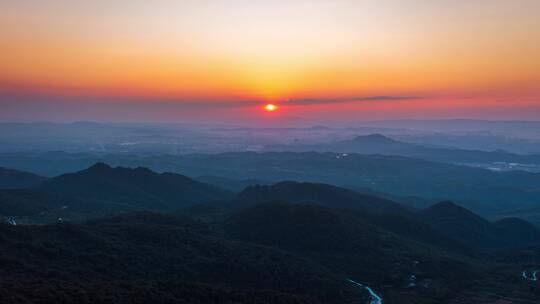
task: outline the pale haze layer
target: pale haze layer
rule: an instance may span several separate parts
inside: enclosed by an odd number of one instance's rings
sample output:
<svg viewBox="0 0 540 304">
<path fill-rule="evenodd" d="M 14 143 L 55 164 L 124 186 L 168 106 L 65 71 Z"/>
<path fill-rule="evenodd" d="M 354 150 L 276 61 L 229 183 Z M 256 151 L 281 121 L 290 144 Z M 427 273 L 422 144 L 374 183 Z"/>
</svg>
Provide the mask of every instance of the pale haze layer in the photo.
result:
<svg viewBox="0 0 540 304">
<path fill-rule="evenodd" d="M 261 106 L 269 102 L 279 104 L 281 108 L 270 115 L 338 120 L 347 119 L 430 118 L 537 119 L 540 115 L 540 2 L 535 0 L 422 1 L 227 1 L 0 1 L 0 103 L 2 120 L 134 120 L 175 121 L 185 119 L 217 119 L 254 120 L 267 118 Z"/>
</svg>

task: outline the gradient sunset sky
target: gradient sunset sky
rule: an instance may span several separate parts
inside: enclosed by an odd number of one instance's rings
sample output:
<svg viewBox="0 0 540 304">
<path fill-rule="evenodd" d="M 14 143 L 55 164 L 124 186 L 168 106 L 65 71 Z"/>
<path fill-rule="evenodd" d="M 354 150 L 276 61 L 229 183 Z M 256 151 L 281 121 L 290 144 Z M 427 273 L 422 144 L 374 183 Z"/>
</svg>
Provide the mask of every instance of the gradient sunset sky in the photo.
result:
<svg viewBox="0 0 540 304">
<path fill-rule="evenodd" d="M 540 119 L 540 0 L 522 0 L 430 1 L 426 0 L 308 1 L 163 1 L 66 1 L 0 0 L 0 121 L 33 120 L 171 121 L 217 119 L 253 120 L 276 116 L 303 117 L 328 120 L 429 118 Z M 267 103 L 279 104 L 278 111 L 265 114 L 261 106 Z"/>
</svg>

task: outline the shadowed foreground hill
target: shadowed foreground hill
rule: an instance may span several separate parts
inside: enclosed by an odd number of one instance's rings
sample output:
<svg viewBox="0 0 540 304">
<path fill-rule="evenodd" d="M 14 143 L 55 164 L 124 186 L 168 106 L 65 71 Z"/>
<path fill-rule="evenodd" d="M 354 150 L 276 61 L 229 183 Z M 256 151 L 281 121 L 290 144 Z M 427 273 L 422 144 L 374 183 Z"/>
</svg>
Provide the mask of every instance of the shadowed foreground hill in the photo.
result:
<svg viewBox="0 0 540 304">
<path fill-rule="evenodd" d="M 38 189 L 7 189 L 5 190 L 0 190 L 0 215 L 19 224 L 35 224 L 54 223 L 60 221 L 80 221 L 84 220 L 127 211 L 128 210 L 141 209 L 126 205 L 104 201 L 86 200 L 50 192 Z"/>
<path fill-rule="evenodd" d="M 476 214 L 466 209 L 451 202 L 446 201 L 434 205 L 423 210 L 419 214 L 419 218 L 436 230 L 452 238 L 473 246 L 481 248 L 497 248 L 540 244 L 540 230 L 526 221 L 513 218 L 502 219 L 494 224 Z"/>
<path fill-rule="evenodd" d="M 232 238 L 277 247 L 305 254 L 323 263 L 338 272 L 377 284 L 399 287 L 409 275 L 413 268 L 414 261 L 422 261 L 423 274 L 433 280 L 442 280 L 448 285 L 456 284 L 461 273 L 470 279 L 475 276 L 474 269 L 457 260 L 450 259 L 437 249 L 427 244 L 422 244 L 410 239 L 399 236 L 371 223 L 364 217 L 349 211 L 334 210 L 321 206 L 313 205 L 278 203 L 269 203 L 255 206 L 236 213 L 225 224 L 225 229 Z M 436 272 L 445 264 L 454 265 L 443 272 Z"/>
<path fill-rule="evenodd" d="M 268 203 L 254 206 L 232 216 L 225 227 L 234 236 L 246 241 L 261 243 L 288 249 L 326 253 L 346 252 L 350 253 L 376 251 L 386 247 L 399 246 L 399 240 L 385 233 L 376 227 L 356 216 L 352 216 L 320 206 L 307 204 L 303 205 L 280 203 Z"/>
<path fill-rule="evenodd" d="M 103 163 L 98 163 L 85 170 L 62 175 L 48 180 L 40 185 L 37 189 L 47 192 L 60 194 L 85 200 L 92 200 L 102 202 L 108 202 L 126 206 L 126 209 L 175 210 L 188 205 L 230 198 L 233 194 L 214 186 L 196 181 L 180 174 L 168 173 L 159 174 L 148 169 L 140 167 L 135 169 L 119 167 L 113 168 Z"/>
<path fill-rule="evenodd" d="M 209 285 L 176 281 L 101 281 L 88 283 L 54 280 L 0 280 L 0 298 L 12 304 L 72 303 L 83 304 L 145 304 L 149 303 L 206 304 L 216 303 L 223 304 L 316 304 L 323 303 L 312 297 L 292 295 L 273 291 L 244 290 L 221 288 Z"/>
<path fill-rule="evenodd" d="M 262 246 L 224 239 L 202 223 L 185 218 L 145 213 L 137 213 L 79 224 L 60 224 L 41 226 L 18 226 L 0 225 L 0 239 L 2 243 L 0 250 L 0 288 L 14 280 L 23 284 L 24 280 L 54 279 L 62 282 L 69 281 L 68 287 L 79 285 L 86 292 L 95 292 L 96 284 L 105 281 L 119 282 L 119 293 L 134 293 L 127 286 L 156 284 L 158 293 L 164 281 L 176 282 L 185 281 L 212 284 L 213 288 L 227 288 L 247 290 L 261 289 L 316 298 L 325 303 L 347 303 L 348 293 L 352 298 L 361 299 L 364 295 L 363 291 L 354 289 L 323 266 L 293 254 Z M 175 290 L 167 290 L 166 294 L 175 295 Z M 47 283 L 42 283 L 48 286 L 45 290 L 53 288 Z"/>
<path fill-rule="evenodd" d="M 306 204 L 268 203 L 247 208 L 232 215 L 224 224 L 224 229 L 231 238 L 280 248 L 300 254 L 320 263 L 336 272 L 369 285 L 382 295 L 386 303 L 474 303 L 461 299 L 461 295 L 479 296 L 497 294 L 499 298 L 514 297 L 515 303 L 533 303 L 534 295 L 529 292 L 527 284 L 519 281 L 519 272 L 492 270 L 480 256 L 467 256 L 468 248 L 426 226 L 421 236 L 413 236 L 414 232 L 421 224 L 407 232 L 392 232 L 387 230 L 370 215 Z M 434 241 L 437 237 L 454 242 L 453 252 L 445 251 L 447 245 Z M 494 302 L 487 300 L 473 302 L 485 304 Z M 460 253 L 461 248 L 467 251 Z"/>
<path fill-rule="evenodd" d="M 518 218 L 505 218 L 495 222 L 494 225 L 502 238 L 506 240 L 511 240 L 515 244 L 519 246 L 528 246 L 532 244 L 536 245 L 540 244 L 540 229 L 529 222 Z"/>
<path fill-rule="evenodd" d="M 247 206 L 259 203 L 282 201 L 298 203 L 311 203 L 332 208 L 349 209 L 373 213 L 399 213 L 403 214 L 407 213 L 406 209 L 402 206 L 392 201 L 377 197 L 363 194 L 350 190 L 326 184 L 316 183 L 286 181 L 271 185 L 263 185 L 249 186 L 237 195 L 233 201 L 240 206 Z"/>
<path fill-rule="evenodd" d="M 27 189 L 10 189 L 8 190 L 0 190 L 0 215 L 7 216 L 35 216 L 41 214 L 46 213 L 55 209 L 59 209 L 66 204 L 66 199 L 60 196 L 38 191 Z"/>
</svg>

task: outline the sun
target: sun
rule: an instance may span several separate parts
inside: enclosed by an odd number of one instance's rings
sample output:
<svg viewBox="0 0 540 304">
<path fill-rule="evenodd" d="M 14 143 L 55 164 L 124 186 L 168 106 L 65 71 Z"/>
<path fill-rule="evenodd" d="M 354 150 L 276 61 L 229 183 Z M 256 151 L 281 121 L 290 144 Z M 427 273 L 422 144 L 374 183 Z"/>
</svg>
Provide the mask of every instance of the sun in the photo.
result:
<svg viewBox="0 0 540 304">
<path fill-rule="evenodd" d="M 276 105 L 272 104 L 266 104 L 264 107 L 265 110 L 269 112 L 272 112 L 277 110 L 279 108 Z"/>
</svg>

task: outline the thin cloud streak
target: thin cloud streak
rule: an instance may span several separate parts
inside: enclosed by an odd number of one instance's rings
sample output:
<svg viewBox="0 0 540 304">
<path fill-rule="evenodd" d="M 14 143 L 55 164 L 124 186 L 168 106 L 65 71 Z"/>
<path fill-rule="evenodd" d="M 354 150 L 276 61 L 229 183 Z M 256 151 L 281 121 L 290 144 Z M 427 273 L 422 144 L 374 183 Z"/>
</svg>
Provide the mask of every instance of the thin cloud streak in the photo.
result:
<svg viewBox="0 0 540 304">
<path fill-rule="evenodd" d="M 399 96 L 381 95 L 379 96 L 374 96 L 352 97 L 337 98 L 319 99 L 315 98 L 311 99 L 294 99 L 285 101 L 284 104 L 289 105 L 309 105 L 332 104 L 342 103 L 365 102 L 374 101 L 381 102 L 388 101 L 407 100 L 420 99 L 424 97 L 416 96 Z"/>
<path fill-rule="evenodd" d="M 344 103 L 367 102 L 373 101 L 380 102 L 388 101 L 407 100 L 421 99 L 423 97 L 415 96 L 396 96 L 383 95 L 379 96 L 355 97 L 320 99 L 291 99 L 281 102 L 277 101 L 276 103 L 284 105 L 301 105 L 305 106 L 314 105 L 333 104 Z M 199 100 L 195 101 L 183 100 L 176 100 L 178 101 L 167 102 L 168 105 L 172 103 L 176 106 L 190 108 L 223 108 L 246 107 L 259 106 L 264 102 L 252 100 L 226 100 L 222 101 L 214 100 Z M 156 103 L 149 100 L 147 104 L 154 104 Z"/>
<path fill-rule="evenodd" d="M 36 92 L 33 90 L 27 91 L 8 88 L 0 86 L 0 104 L 13 103 L 32 103 L 57 104 L 62 103 L 66 104 L 73 103 L 85 104 L 99 103 L 137 105 L 141 107 L 168 108 L 212 109 L 225 108 L 242 108 L 260 106 L 266 102 L 262 100 L 226 98 L 220 99 L 162 98 L 158 97 L 152 98 L 147 97 L 143 98 L 115 96 L 86 96 L 82 95 L 66 96 L 60 96 L 48 93 Z M 417 96 L 385 95 L 377 95 L 375 96 L 368 96 L 325 98 L 309 98 L 291 99 L 274 102 L 283 105 L 302 106 L 332 104 L 366 102 L 378 102 L 419 99 L 424 98 Z"/>
</svg>

